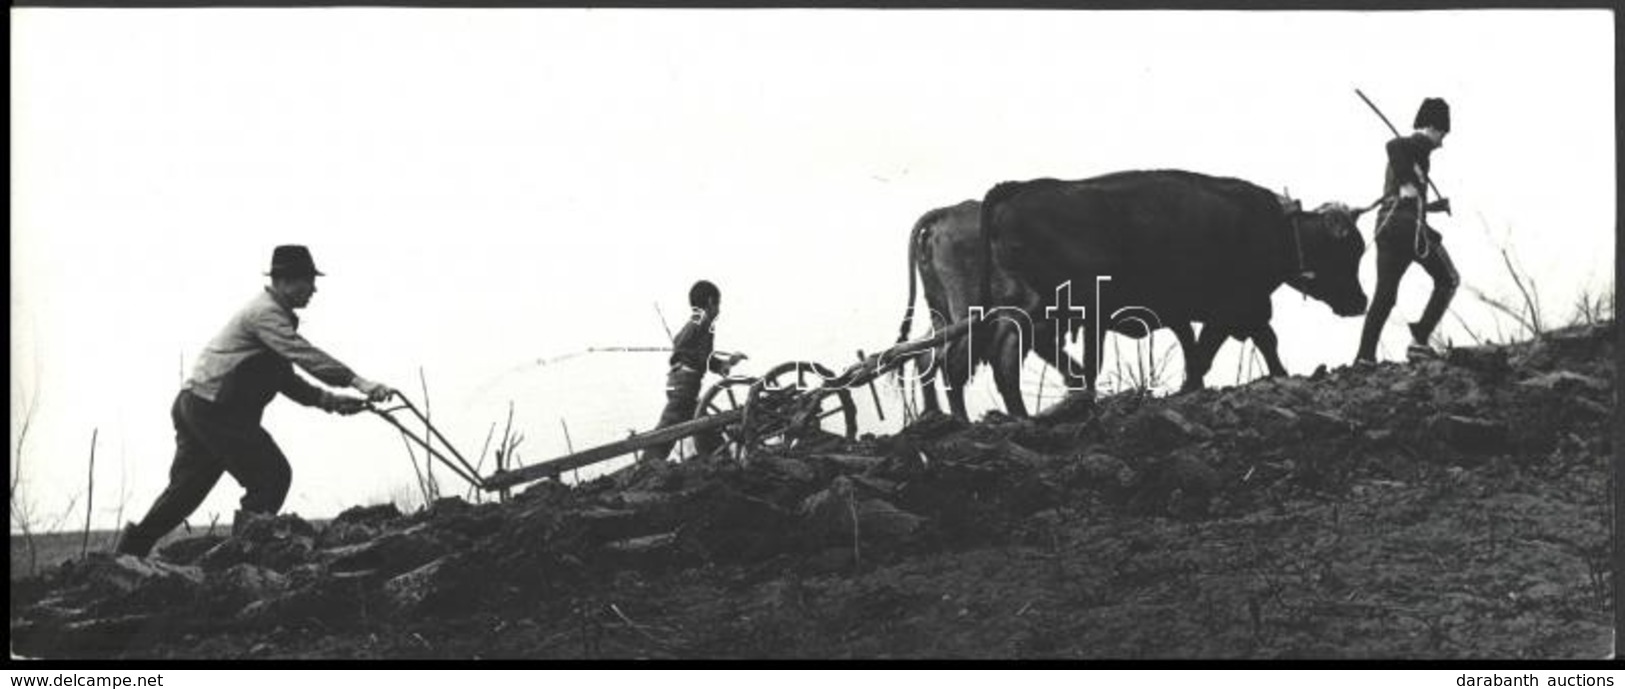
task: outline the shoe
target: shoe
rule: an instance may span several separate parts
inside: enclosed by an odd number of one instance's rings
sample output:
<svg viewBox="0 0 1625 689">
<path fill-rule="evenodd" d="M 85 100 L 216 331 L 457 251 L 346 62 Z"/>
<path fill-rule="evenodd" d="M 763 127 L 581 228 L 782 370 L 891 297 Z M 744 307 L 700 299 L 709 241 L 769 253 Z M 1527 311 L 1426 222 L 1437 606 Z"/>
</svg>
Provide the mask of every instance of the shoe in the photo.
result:
<svg viewBox="0 0 1625 689">
<path fill-rule="evenodd" d="M 1425 344 L 1414 342 L 1407 348 L 1407 359 L 1412 362 L 1419 361 L 1430 360 L 1439 358 L 1438 353 L 1431 347 Z"/>
<path fill-rule="evenodd" d="M 130 555 L 140 558 L 147 557 L 155 544 L 155 540 L 140 535 L 137 525 L 133 523 L 127 523 L 115 545 L 114 552 L 120 555 Z"/>
<path fill-rule="evenodd" d="M 1352 368 L 1358 371 L 1366 371 L 1374 369 L 1378 363 L 1373 359 L 1358 358 L 1352 363 Z"/>
</svg>

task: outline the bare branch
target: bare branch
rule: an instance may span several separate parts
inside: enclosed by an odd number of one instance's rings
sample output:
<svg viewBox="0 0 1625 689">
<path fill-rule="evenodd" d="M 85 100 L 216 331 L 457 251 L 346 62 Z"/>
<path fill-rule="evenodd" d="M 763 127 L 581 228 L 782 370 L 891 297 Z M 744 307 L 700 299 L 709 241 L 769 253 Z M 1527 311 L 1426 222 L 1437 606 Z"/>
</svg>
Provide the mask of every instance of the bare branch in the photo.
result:
<svg viewBox="0 0 1625 689">
<path fill-rule="evenodd" d="M 1515 266 L 1508 250 L 1503 245 L 1500 249 L 1504 264 L 1523 298 L 1528 316 L 1527 322 L 1532 325 L 1531 329 L 1534 336 L 1539 337 L 1543 332 L 1540 320 L 1540 310 L 1537 302 L 1532 294 L 1534 283 L 1531 277 L 1527 288 L 1524 283 L 1524 277 Z"/>
<path fill-rule="evenodd" d="M 35 383 L 31 396 L 22 409 L 22 419 L 14 452 L 14 458 L 10 483 L 10 493 L 15 497 L 21 479 L 24 455 L 23 451 L 25 441 L 33 419 L 37 411 L 40 389 L 37 373 Z"/>
<path fill-rule="evenodd" d="M 55 533 L 60 531 L 63 524 L 73 511 L 77 505 L 78 501 L 82 496 L 81 494 L 75 494 L 70 500 L 66 508 L 51 522 L 50 526 L 42 531 L 42 533 Z"/>
<path fill-rule="evenodd" d="M 420 492 L 424 498 L 424 505 L 427 506 L 430 502 L 428 496 L 428 490 L 422 473 L 419 469 L 416 456 L 410 441 L 404 431 L 400 436 L 408 454 L 411 465 L 413 469 L 416 481 Z M 427 456 L 425 460 L 427 463 Z"/>
<path fill-rule="evenodd" d="M 424 463 L 424 471 L 426 483 L 434 498 L 438 498 L 440 493 L 437 479 L 434 474 L 433 469 L 434 464 L 430 461 L 431 451 L 431 446 L 434 440 L 434 435 L 430 420 L 431 416 L 431 401 L 427 386 L 425 373 L 423 368 L 420 364 L 418 370 L 423 398 L 423 415 L 425 427 L 424 437 L 426 445 Z"/>
<path fill-rule="evenodd" d="M 495 422 L 493 421 L 488 429 L 488 433 L 482 446 L 482 450 L 478 457 L 476 465 L 476 470 L 483 468 L 483 461 L 487 455 L 494 432 Z"/>
<path fill-rule="evenodd" d="M 1477 334 L 1460 316 L 1460 315 L 1453 310 L 1449 312 L 1455 319 L 1460 326 L 1473 340 L 1476 345 L 1480 345 L 1484 344 L 1484 339 Z"/>
<path fill-rule="evenodd" d="M 1495 298 L 1491 297 L 1475 287 L 1468 286 L 1468 290 L 1484 303 L 1497 311 L 1510 317 L 1521 326 L 1533 334 L 1539 335 L 1538 328 L 1528 320 L 1516 309 Z"/>
<path fill-rule="evenodd" d="M 37 546 L 31 526 L 31 519 L 25 506 L 20 505 L 19 500 L 14 497 L 10 502 L 12 518 L 17 524 L 22 534 L 29 553 L 29 575 L 37 574 Z"/>
<path fill-rule="evenodd" d="M 116 528 L 122 528 L 124 524 L 123 517 L 125 506 L 128 500 L 127 483 L 127 466 L 124 440 L 121 433 L 120 448 L 120 470 L 119 501 L 114 524 Z"/>
<path fill-rule="evenodd" d="M 85 525 L 82 536 L 81 553 L 81 559 L 88 553 L 89 538 L 93 509 L 95 452 L 100 428 L 93 428 L 93 431 L 89 454 L 87 476 L 87 501 L 85 515 Z"/>
</svg>

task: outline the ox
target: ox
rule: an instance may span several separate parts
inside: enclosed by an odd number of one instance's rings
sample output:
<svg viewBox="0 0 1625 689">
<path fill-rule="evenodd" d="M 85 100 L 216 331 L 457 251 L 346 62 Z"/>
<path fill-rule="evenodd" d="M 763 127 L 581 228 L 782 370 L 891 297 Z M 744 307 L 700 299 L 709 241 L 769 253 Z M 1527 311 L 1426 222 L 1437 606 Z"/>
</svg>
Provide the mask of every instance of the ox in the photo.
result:
<svg viewBox="0 0 1625 689">
<path fill-rule="evenodd" d="M 1037 295 L 998 269 L 988 273 L 987 253 L 980 230 L 981 201 L 969 200 L 927 212 L 917 221 L 910 235 L 908 306 L 899 332 L 898 343 L 906 341 L 914 319 L 916 296 L 916 273 L 933 326 L 938 332 L 966 318 L 978 295 L 984 273 L 990 278 L 988 287 L 999 303 L 1030 305 L 1037 303 Z M 995 363 L 995 382 L 1012 415 L 1025 415 L 1019 387 L 1019 369 L 1022 357 L 1032 348 L 1030 340 L 1014 337 L 1015 322 L 999 321 L 989 324 L 992 338 L 983 341 L 1021 342 L 1021 350 L 996 362 L 988 361 L 988 347 L 971 347 L 968 338 L 953 339 L 914 360 L 919 371 L 926 412 L 939 412 L 935 381 L 939 370 L 946 375 L 946 391 L 952 415 L 961 419 L 968 418 L 963 391 L 976 363 Z M 1058 366 L 1056 358 L 1059 347 L 1041 346 L 1036 349 L 1043 360 L 1063 373 L 1082 370 L 1077 362 L 1059 353 L 1070 361 L 1070 367 Z M 1073 376 L 1075 388 L 1081 385 L 1081 377 Z M 1047 327 L 1042 332 L 1053 335 Z"/>
<path fill-rule="evenodd" d="M 1048 179 L 1000 183 L 984 197 L 981 222 L 988 274 L 1002 274 L 1021 284 L 1030 295 L 1054 295 L 1053 306 L 1040 310 L 1029 299 L 1010 301 L 1009 292 L 984 279 L 981 303 L 1015 307 L 1035 319 L 1035 341 L 1045 342 L 1049 332 L 1087 334 L 1083 376 L 1090 392 L 1094 391 L 1105 330 L 1141 338 L 1157 327 L 1170 327 L 1182 345 L 1186 375 L 1184 390 L 1199 389 L 1219 347 L 1230 337 L 1253 340 L 1273 375 L 1285 375 L 1271 323 L 1271 295 L 1282 283 L 1329 305 L 1339 317 L 1363 315 L 1368 301 L 1356 274 L 1365 244 L 1354 223 L 1360 213 L 1340 204 L 1326 204 L 1311 212 L 1285 207 L 1273 192 L 1245 181 L 1174 170 L 1120 172 L 1078 181 Z M 971 336 L 990 339 L 996 371 L 1019 359 L 1019 333 L 984 322 Z M 1190 323 L 1198 321 L 1205 324 L 1198 341 Z"/>
</svg>

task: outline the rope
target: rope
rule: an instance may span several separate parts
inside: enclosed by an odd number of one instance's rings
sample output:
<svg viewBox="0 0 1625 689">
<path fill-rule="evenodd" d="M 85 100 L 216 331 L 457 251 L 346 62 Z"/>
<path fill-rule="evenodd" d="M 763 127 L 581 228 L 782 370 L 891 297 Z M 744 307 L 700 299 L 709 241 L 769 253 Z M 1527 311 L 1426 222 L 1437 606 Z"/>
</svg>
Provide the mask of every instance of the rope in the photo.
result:
<svg viewBox="0 0 1625 689">
<path fill-rule="evenodd" d="M 1430 244 L 1425 232 L 1426 228 L 1425 217 L 1426 209 L 1422 202 L 1421 195 L 1416 197 L 1418 207 L 1414 243 L 1415 254 L 1419 260 L 1426 259 L 1430 252 Z"/>
<path fill-rule="evenodd" d="M 1426 234 L 1425 208 L 1420 197 L 1416 197 L 1417 208 L 1417 219 L 1414 232 L 1413 249 L 1418 259 L 1426 259 L 1431 252 L 1431 245 Z M 1393 200 L 1395 204 L 1387 210 L 1373 234 L 1373 238 L 1379 237 L 1397 213 L 1399 200 L 1386 198 L 1380 199 L 1375 203 L 1379 204 L 1385 201 Z"/>
</svg>

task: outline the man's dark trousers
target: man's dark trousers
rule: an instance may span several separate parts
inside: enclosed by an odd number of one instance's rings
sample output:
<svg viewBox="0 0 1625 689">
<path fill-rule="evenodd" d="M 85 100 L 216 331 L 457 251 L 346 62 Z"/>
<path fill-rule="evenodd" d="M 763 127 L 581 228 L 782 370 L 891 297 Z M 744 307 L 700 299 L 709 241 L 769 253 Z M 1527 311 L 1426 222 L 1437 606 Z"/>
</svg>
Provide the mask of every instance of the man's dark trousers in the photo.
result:
<svg viewBox="0 0 1625 689">
<path fill-rule="evenodd" d="M 657 424 L 657 430 L 694 419 L 704 372 L 673 364 L 667 378 L 667 403 Z M 701 455 L 708 454 L 721 444 L 721 437 L 714 432 L 695 434 L 696 449 Z M 649 446 L 639 458 L 645 461 L 665 459 L 677 441 L 672 441 Z"/>
<path fill-rule="evenodd" d="M 1429 300 L 1420 319 L 1411 326 L 1412 335 L 1424 343 L 1439 323 L 1459 284 L 1459 277 L 1438 232 L 1424 224 L 1415 208 L 1406 202 L 1385 208 L 1374 241 L 1377 251 L 1377 282 L 1363 328 L 1357 359 L 1370 361 L 1374 358 L 1381 331 L 1397 299 L 1397 293 L 1401 278 L 1413 261 L 1421 264 L 1434 283 Z M 1419 256 L 1416 233 L 1418 229 L 1425 233 L 1425 256 Z"/>
<path fill-rule="evenodd" d="M 246 491 L 240 503 L 242 511 L 273 515 L 280 510 L 291 484 L 291 467 L 279 447 L 261 426 L 256 413 L 229 410 L 183 389 L 177 396 L 171 413 L 176 433 L 176 452 L 170 471 L 169 485 L 130 535 L 140 542 L 150 544 L 179 525 L 196 510 L 224 473 L 229 473 Z"/>
</svg>

